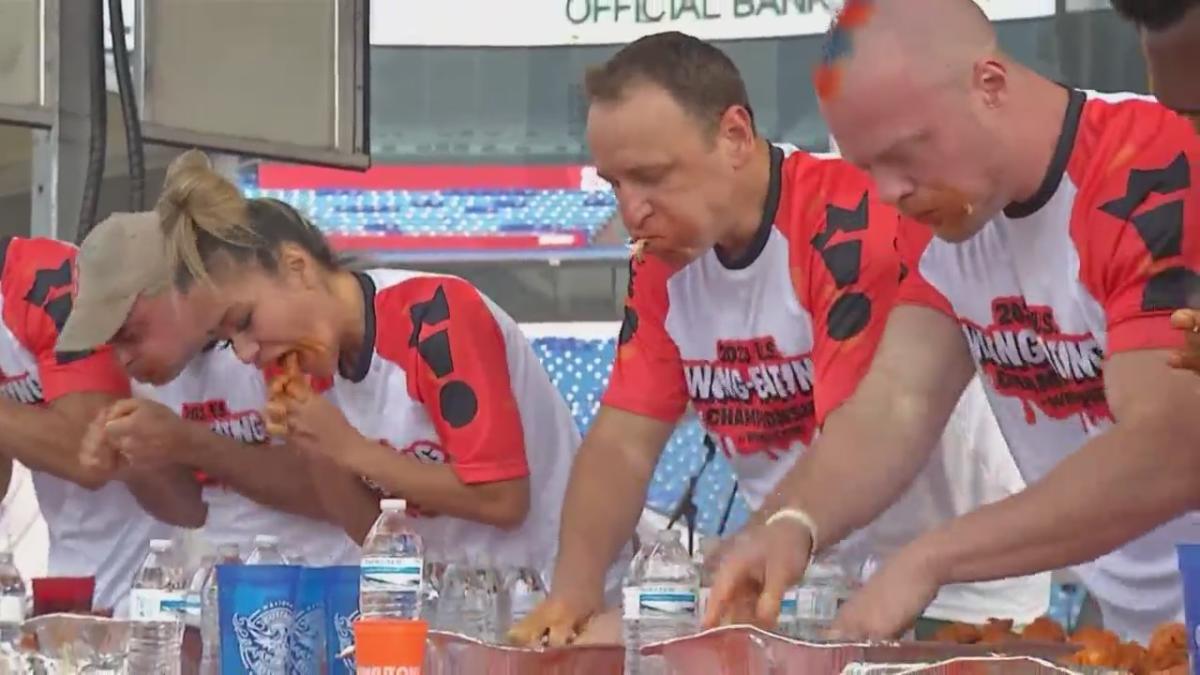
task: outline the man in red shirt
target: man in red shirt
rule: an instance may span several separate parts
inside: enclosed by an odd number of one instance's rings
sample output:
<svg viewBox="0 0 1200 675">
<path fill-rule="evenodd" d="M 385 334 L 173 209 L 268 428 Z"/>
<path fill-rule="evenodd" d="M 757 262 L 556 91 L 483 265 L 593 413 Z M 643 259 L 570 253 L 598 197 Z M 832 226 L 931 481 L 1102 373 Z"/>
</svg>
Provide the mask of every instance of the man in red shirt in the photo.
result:
<svg viewBox="0 0 1200 675">
<path fill-rule="evenodd" d="M 1200 132 L 1200 78 L 1197 74 L 1197 67 L 1200 63 L 1200 0 L 1112 0 L 1113 6 L 1119 14 L 1136 23 L 1140 32 L 1153 90 L 1161 102 L 1190 118 Z M 1181 309 L 1172 316 L 1172 324 L 1185 332 L 1187 348 L 1172 356 L 1172 365 L 1200 373 L 1200 309 Z M 1188 301 L 1193 307 L 1200 303 L 1199 297 Z"/>
<path fill-rule="evenodd" d="M 140 534 L 156 527 L 138 504 L 165 521 L 190 527 L 199 524 L 189 514 L 171 510 L 167 494 L 176 488 L 173 478 L 160 471 L 123 471 L 118 482 L 110 472 L 97 471 L 80 457 L 81 442 L 90 423 L 112 402 L 129 394 L 129 382 L 108 348 L 66 352 L 56 350 L 56 341 L 73 308 L 75 246 L 53 239 L 0 237 L 0 305 L 4 330 L 0 332 L 0 454 L 7 460 L 17 460 L 32 470 L 35 491 L 50 534 L 49 574 L 61 576 L 97 576 L 96 606 L 118 610 L 128 591 L 129 578 L 120 576 L 116 560 L 142 555 Z"/>
<path fill-rule="evenodd" d="M 611 381 L 573 466 L 563 512 L 558 558 L 550 597 L 513 631 L 516 641 L 562 644 L 604 607 L 602 575 L 634 531 L 656 460 L 689 405 L 733 468 L 746 501 L 756 507 L 824 427 L 841 424 L 840 409 L 867 367 L 903 274 L 895 248 L 898 213 L 876 201 L 868 176 L 848 163 L 770 144 L 756 130 L 743 81 L 729 58 L 715 47 L 681 33 L 662 33 L 637 40 L 588 75 L 588 140 L 599 173 L 614 187 L 624 223 L 646 254 L 632 263 L 629 290 Z M 970 455 L 975 476 L 921 482 L 937 505 L 928 510 L 937 522 L 953 517 L 959 504 L 995 500 L 1020 488 L 1020 484 L 1003 486 L 979 467 L 1012 461 L 1002 444 L 949 442 L 942 453 L 938 433 L 914 461 L 921 467 L 939 465 L 944 454 Z M 1024 616 L 1044 610 L 1046 580 L 1012 579 L 974 593 L 991 594 L 997 604 L 1014 597 L 1034 598 L 1011 611 Z M 935 524 L 901 503 L 889 535 L 903 540 Z M 983 417 L 962 416 L 963 427 L 993 424 L 978 386 L 974 389 Z M 979 493 L 952 499 L 957 482 L 987 485 Z M 869 544 L 885 556 L 887 547 L 868 535 Z"/>
<path fill-rule="evenodd" d="M 878 0 L 849 3 L 831 32 L 817 81 L 822 108 L 846 158 L 870 171 L 883 198 L 920 222 L 901 224 L 900 245 L 908 273 L 871 369 L 842 413 L 851 423 L 828 429 L 782 482 L 762 510 L 767 522 L 751 528 L 732 549 L 716 580 L 709 619 L 738 594 L 770 597 L 803 574 L 810 553 L 869 519 L 910 475 L 908 460 L 942 426 L 961 388 L 978 372 L 1029 489 L 925 534 L 895 555 L 842 610 L 836 626 L 846 636 L 892 636 L 909 625 L 941 585 L 1074 566 L 1102 608 L 1107 628 L 1143 640 L 1157 623 L 1182 616 L 1182 599 L 1173 545 L 1200 537 L 1200 447 L 1193 441 L 1200 433 L 1200 395 L 1193 378 L 1168 368 L 1166 356 L 1182 342 L 1168 320 L 1197 287 L 1200 244 L 1200 141 L 1186 120 L 1147 98 L 1068 90 L 1034 73 L 999 51 L 991 23 L 971 0 Z"/>
</svg>

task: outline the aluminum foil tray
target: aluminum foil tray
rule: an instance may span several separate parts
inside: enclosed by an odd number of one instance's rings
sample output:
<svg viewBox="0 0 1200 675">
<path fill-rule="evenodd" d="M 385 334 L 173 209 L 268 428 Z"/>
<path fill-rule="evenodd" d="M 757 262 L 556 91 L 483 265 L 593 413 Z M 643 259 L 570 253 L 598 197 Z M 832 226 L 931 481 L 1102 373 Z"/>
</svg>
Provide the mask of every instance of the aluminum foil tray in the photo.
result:
<svg viewBox="0 0 1200 675">
<path fill-rule="evenodd" d="M 1075 650 L 1071 646 L 1052 643 L 1014 642 L 1003 645 L 959 645 L 925 642 L 861 643 L 827 643 L 799 641 L 748 626 L 727 626 L 643 647 L 643 653 L 664 659 L 670 673 L 693 675 L 817 675 L 844 673 L 850 675 L 886 675 L 916 673 L 935 675 L 1043 675 L 1062 673 L 1099 674 L 1094 670 L 1074 670 L 1052 663 Z"/>
<path fill-rule="evenodd" d="M 556 648 L 532 649 L 490 644 L 458 634 L 432 631 L 428 635 L 425 675 L 622 675 L 624 662 L 624 648 L 619 645 L 591 645 Z"/>
<path fill-rule="evenodd" d="M 917 665 L 909 664 L 852 664 L 842 671 L 841 675 L 1063 675 L 1106 675 L 1112 672 L 1103 669 L 1070 667 L 1031 657 L 1010 657 L 991 656 L 987 657 L 965 657 L 952 659 L 938 663 Z"/>
</svg>

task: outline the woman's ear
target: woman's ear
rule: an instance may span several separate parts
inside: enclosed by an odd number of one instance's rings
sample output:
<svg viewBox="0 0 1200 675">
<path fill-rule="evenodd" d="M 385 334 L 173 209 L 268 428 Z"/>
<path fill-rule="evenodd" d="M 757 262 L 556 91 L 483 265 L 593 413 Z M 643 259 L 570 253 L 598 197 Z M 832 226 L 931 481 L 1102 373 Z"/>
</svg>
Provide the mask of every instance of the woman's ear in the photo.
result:
<svg viewBox="0 0 1200 675">
<path fill-rule="evenodd" d="M 279 261 L 279 272 L 284 278 L 287 283 L 296 284 L 306 289 L 313 289 L 322 285 L 319 267 L 308 253 L 301 247 L 291 242 L 285 242 L 280 246 Z"/>
</svg>

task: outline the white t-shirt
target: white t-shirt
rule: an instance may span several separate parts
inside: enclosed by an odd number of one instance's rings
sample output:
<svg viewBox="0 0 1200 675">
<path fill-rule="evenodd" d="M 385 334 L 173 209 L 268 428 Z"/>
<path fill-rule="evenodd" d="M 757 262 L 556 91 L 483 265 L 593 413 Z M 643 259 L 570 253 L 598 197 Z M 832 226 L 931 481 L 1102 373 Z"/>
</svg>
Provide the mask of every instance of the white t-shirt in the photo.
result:
<svg viewBox="0 0 1200 675">
<path fill-rule="evenodd" d="M 44 577 L 47 571 L 49 540 L 48 530 L 36 497 L 31 471 L 20 463 L 13 460 L 12 473 L 7 493 L 0 505 L 0 534 L 11 548 L 16 566 L 29 589 L 32 578 Z"/>
<path fill-rule="evenodd" d="M 432 512 L 410 502 L 409 511 L 415 526 L 432 548 L 441 548 L 448 556 L 468 557 L 503 565 L 530 565 L 543 571 L 548 583 L 557 550 L 560 517 L 567 479 L 580 438 L 570 413 L 517 324 L 469 283 L 459 278 L 394 270 L 375 270 L 359 275 L 367 311 L 364 348 L 355 372 L 336 377 L 329 395 L 359 432 L 421 462 L 448 464 L 462 483 L 473 484 L 529 478 L 530 506 L 526 520 L 512 531 Z M 618 561 L 610 571 L 610 590 L 617 588 L 624 561 Z"/>
<path fill-rule="evenodd" d="M 257 452 L 270 440 L 261 414 L 266 402 L 265 376 L 256 368 L 239 361 L 231 349 L 220 345 L 198 355 L 174 381 L 159 388 L 135 384 L 135 394 L 161 402 L 186 419 L 205 422 L 217 433 L 245 444 L 245 453 Z M 340 528 L 330 523 L 283 512 L 261 505 L 229 488 L 202 478 L 206 483 L 202 496 L 209 506 L 207 522 L 195 536 L 209 548 L 225 543 L 240 544 L 243 557 L 249 554 L 254 537 L 259 534 L 276 535 L 285 554 L 300 555 L 310 565 L 357 564 L 359 548 Z M 276 480 L 287 481 L 289 476 L 279 475 Z"/>
</svg>

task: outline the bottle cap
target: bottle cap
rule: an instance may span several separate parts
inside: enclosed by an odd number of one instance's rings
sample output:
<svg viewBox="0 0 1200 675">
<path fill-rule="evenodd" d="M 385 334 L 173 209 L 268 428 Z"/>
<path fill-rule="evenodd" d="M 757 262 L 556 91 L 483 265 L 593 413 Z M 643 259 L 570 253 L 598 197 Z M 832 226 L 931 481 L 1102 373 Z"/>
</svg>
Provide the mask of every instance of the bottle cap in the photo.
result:
<svg viewBox="0 0 1200 675">
<path fill-rule="evenodd" d="M 382 499 L 380 503 L 381 510 L 386 511 L 404 511 L 407 507 L 407 503 L 405 499 L 397 498 Z"/>
<path fill-rule="evenodd" d="M 279 542 L 278 537 L 274 535 L 264 534 L 255 535 L 254 541 L 256 546 L 276 546 Z"/>
<path fill-rule="evenodd" d="M 172 541 L 168 539 L 154 539 L 150 541 L 150 549 L 155 552 L 161 553 L 170 550 L 173 545 Z"/>
</svg>

